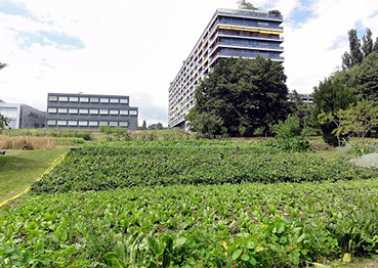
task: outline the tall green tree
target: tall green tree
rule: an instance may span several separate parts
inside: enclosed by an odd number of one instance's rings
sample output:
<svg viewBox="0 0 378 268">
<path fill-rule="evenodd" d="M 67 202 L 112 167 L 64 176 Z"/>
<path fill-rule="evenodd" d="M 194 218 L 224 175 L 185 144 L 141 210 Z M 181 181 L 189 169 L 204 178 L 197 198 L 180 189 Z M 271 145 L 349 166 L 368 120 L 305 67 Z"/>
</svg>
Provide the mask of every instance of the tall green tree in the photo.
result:
<svg viewBox="0 0 378 268">
<path fill-rule="evenodd" d="M 240 0 L 239 3 L 239 8 L 242 9 L 257 10 L 259 9 L 256 7 L 251 3 L 245 0 Z"/>
<path fill-rule="evenodd" d="M 352 58 L 350 54 L 347 52 L 346 51 L 343 55 L 342 60 L 342 66 L 343 70 L 345 70 L 351 68 L 353 66 L 352 62 Z"/>
<path fill-rule="evenodd" d="M 206 132 L 213 136 L 225 134 L 232 136 L 251 136 L 258 129 L 262 129 L 265 134 L 271 133 L 271 126 L 281 120 L 285 120 L 289 110 L 287 98 L 288 94 L 288 90 L 286 84 L 286 78 L 282 64 L 260 57 L 254 60 L 246 59 L 221 59 L 214 68 L 212 72 L 202 81 L 196 90 L 195 94 L 196 104 L 187 117 L 193 130 L 206 134 Z"/>
<path fill-rule="evenodd" d="M 367 99 L 378 102 L 378 53 L 372 53 L 367 57 L 365 58 L 361 65 L 353 70 L 355 86 L 359 94 L 363 99 Z"/>
<path fill-rule="evenodd" d="M 314 96 L 315 110 L 315 116 L 318 118 L 324 141 L 331 145 L 336 146 L 340 144 L 340 141 L 333 131 L 339 127 L 339 121 L 338 114 L 339 110 L 346 109 L 352 104 L 356 102 L 356 97 L 353 89 L 350 85 L 350 73 L 345 71 L 343 72 L 339 72 L 321 82 L 318 87 L 315 88 Z"/>
<path fill-rule="evenodd" d="M 373 49 L 374 52 L 378 53 L 378 38 L 377 36 Z"/>
<path fill-rule="evenodd" d="M 349 35 L 350 51 L 352 66 L 356 65 L 361 63 L 363 59 L 363 53 L 361 49 L 361 44 L 360 40 L 357 35 L 357 31 L 354 29 L 353 29 L 349 31 Z"/>
<path fill-rule="evenodd" d="M 373 52 L 374 44 L 372 37 L 372 31 L 368 28 L 365 35 L 363 36 L 362 43 L 362 50 L 364 54 L 364 57 L 366 57 Z"/>
</svg>

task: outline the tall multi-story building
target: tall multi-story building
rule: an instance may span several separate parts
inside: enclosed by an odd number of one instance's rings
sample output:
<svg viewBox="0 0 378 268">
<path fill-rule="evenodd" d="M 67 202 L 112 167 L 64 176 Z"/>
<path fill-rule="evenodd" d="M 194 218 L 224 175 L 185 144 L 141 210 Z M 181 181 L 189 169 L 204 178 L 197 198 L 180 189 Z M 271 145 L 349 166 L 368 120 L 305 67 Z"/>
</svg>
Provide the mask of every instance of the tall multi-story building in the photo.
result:
<svg viewBox="0 0 378 268">
<path fill-rule="evenodd" d="M 102 126 L 127 128 L 130 130 L 136 130 L 138 125 L 138 108 L 129 106 L 129 96 L 107 95 L 70 94 L 58 93 L 48 93 L 47 118 L 47 126 L 50 128 L 98 128 Z"/>
<path fill-rule="evenodd" d="M 30 106 L 24 104 L 14 103 L 7 103 L 0 100 L 0 112 L 8 121 L 8 127 L 12 129 L 27 128 L 41 128 L 45 127 L 46 113 L 38 110 Z"/>
<path fill-rule="evenodd" d="M 281 45 L 283 41 L 282 35 L 283 29 L 282 25 L 283 18 L 279 11 L 262 12 L 240 9 L 235 10 L 229 9 L 218 9 L 207 26 L 188 57 L 184 62 L 179 72 L 170 86 L 169 91 L 169 127 L 181 127 L 185 126 L 185 116 L 194 105 L 194 91 L 200 80 L 210 72 L 212 68 L 220 58 L 240 57 L 253 59 L 260 56 L 272 59 L 274 61 L 282 62 L 283 47 Z"/>
</svg>

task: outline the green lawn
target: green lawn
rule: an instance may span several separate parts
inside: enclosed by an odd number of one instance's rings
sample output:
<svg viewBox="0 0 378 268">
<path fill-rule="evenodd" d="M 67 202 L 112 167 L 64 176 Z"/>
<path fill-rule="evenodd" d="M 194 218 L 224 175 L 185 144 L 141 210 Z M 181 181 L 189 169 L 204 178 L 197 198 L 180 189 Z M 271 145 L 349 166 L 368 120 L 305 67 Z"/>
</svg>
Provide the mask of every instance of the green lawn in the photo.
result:
<svg viewBox="0 0 378 268">
<path fill-rule="evenodd" d="M 64 153 L 67 149 L 55 149 L 53 150 L 45 150 L 23 151 L 18 150 L 12 151 L 8 151 L 5 156 L 0 156 L 0 202 L 8 199 L 27 188 L 34 181 L 40 177 L 43 173 L 55 159 Z"/>
</svg>

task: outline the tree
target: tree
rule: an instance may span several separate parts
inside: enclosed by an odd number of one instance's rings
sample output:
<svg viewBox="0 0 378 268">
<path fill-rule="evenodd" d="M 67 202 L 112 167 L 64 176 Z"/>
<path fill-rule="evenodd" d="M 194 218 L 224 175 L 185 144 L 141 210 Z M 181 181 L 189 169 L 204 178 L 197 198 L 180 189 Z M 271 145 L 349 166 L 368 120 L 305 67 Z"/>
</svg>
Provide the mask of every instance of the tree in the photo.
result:
<svg viewBox="0 0 378 268">
<path fill-rule="evenodd" d="M 351 134 L 357 135 L 361 137 L 365 137 L 373 130 L 378 128 L 378 103 L 372 101 L 366 100 L 362 100 L 349 108 L 345 110 L 341 110 L 338 112 L 338 116 L 340 119 L 340 125 L 334 131 L 335 135 L 339 136 L 345 136 Z"/>
<path fill-rule="evenodd" d="M 7 65 L 8 64 L 2 63 L 0 61 L 0 70 L 6 67 Z"/>
<path fill-rule="evenodd" d="M 143 130 L 146 130 L 147 128 L 147 124 L 145 120 L 143 120 L 142 127 Z"/>
<path fill-rule="evenodd" d="M 373 49 L 374 52 L 378 53 L 378 38 L 377 36 Z"/>
<path fill-rule="evenodd" d="M 362 50 L 364 54 L 364 57 L 366 57 L 373 52 L 374 45 L 372 37 L 372 31 L 368 28 L 365 35 L 364 36 L 362 42 Z"/>
<path fill-rule="evenodd" d="M 232 136 L 252 136 L 258 127 L 263 129 L 264 134 L 271 134 L 271 126 L 281 120 L 285 120 L 289 110 L 287 98 L 288 92 L 286 84 L 286 77 L 284 73 L 282 64 L 258 56 L 255 60 L 245 59 L 221 59 L 215 66 L 213 70 L 200 84 L 197 88 L 195 93 L 196 105 L 191 111 L 188 117 L 192 130 L 200 132 L 203 134 L 209 133 L 210 136 L 226 134 Z"/>
<path fill-rule="evenodd" d="M 253 3 L 248 2 L 245 0 L 240 0 L 239 3 L 239 8 L 242 9 L 257 10 L 259 9 L 252 4 Z"/>
<path fill-rule="evenodd" d="M 351 55 L 347 52 L 345 52 L 342 58 L 342 66 L 343 70 L 344 70 L 348 69 L 352 67 L 352 59 Z"/>
<path fill-rule="evenodd" d="M 361 98 L 366 99 L 372 100 L 378 102 L 378 53 L 372 53 L 367 57 L 365 58 L 361 65 L 360 65 L 353 69 L 355 87 L 356 87 L 359 94 Z"/>
<path fill-rule="evenodd" d="M 356 65 L 361 63 L 363 59 L 363 54 L 361 50 L 361 43 L 357 35 L 357 31 L 354 29 L 353 29 L 349 31 L 349 35 L 350 51 L 352 66 Z"/>
<path fill-rule="evenodd" d="M 159 130 L 164 129 L 164 128 L 163 124 L 159 122 L 160 123 L 152 124 L 148 127 L 148 129 L 155 130 Z"/>
<path fill-rule="evenodd" d="M 6 128 L 8 126 L 9 122 L 9 121 L 4 115 L 0 114 L 0 130 Z"/>
<path fill-rule="evenodd" d="M 340 141 L 334 133 L 334 131 L 339 125 L 338 111 L 342 109 L 347 109 L 352 104 L 356 102 L 356 97 L 353 89 L 350 84 L 350 73 L 344 70 L 343 72 L 339 72 L 321 82 L 317 88 L 315 88 L 314 96 L 315 110 L 315 115 L 318 120 L 325 142 L 334 146 L 340 145 Z"/>
</svg>

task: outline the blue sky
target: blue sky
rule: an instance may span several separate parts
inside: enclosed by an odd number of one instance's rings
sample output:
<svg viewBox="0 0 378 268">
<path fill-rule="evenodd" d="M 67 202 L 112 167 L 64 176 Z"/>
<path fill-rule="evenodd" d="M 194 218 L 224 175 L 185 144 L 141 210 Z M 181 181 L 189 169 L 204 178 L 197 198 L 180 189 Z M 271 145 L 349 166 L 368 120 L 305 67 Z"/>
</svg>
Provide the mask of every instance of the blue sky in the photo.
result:
<svg viewBox="0 0 378 268">
<path fill-rule="evenodd" d="M 95 1 L 73 0 L 0 0 L 0 61 L 8 62 L 9 66 L 0 72 L 0 98 L 13 102 L 22 102 L 46 110 L 46 92 L 53 91 L 119 94 L 130 95 L 131 103 L 140 107 L 140 120 L 146 119 L 148 123 L 160 121 L 167 123 L 168 87 L 214 12 L 216 8 L 235 8 L 237 0 L 176 0 L 154 1 L 122 0 Z M 357 6 L 354 1 L 344 0 L 257 0 L 252 2 L 263 9 L 279 9 L 285 15 L 284 54 L 289 89 L 309 94 L 319 81 L 339 68 L 341 55 L 347 48 L 347 31 L 354 26 L 362 31 L 367 27 L 371 27 L 374 33 L 378 33 L 378 4 L 376 0 L 360 0 Z"/>
</svg>

